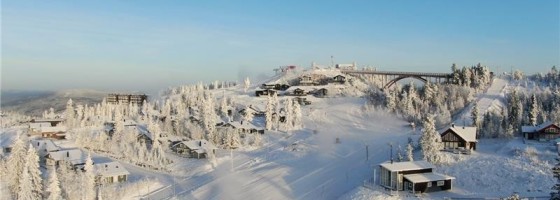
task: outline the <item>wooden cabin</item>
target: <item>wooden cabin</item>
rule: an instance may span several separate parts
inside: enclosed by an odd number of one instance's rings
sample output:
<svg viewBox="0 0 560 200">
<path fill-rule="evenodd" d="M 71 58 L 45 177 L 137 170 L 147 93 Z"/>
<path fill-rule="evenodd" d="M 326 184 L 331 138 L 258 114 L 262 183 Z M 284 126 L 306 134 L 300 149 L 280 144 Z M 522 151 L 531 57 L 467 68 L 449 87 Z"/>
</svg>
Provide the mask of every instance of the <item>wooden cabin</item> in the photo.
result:
<svg viewBox="0 0 560 200">
<path fill-rule="evenodd" d="M 172 146 L 171 147 L 172 150 L 177 153 L 181 155 L 185 155 L 192 158 L 198 158 L 196 159 L 204 158 L 208 157 L 208 153 L 210 153 L 215 154 L 217 149 L 212 143 L 204 139 L 203 139 L 198 140 L 184 141 L 179 142 Z"/>
<path fill-rule="evenodd" d="M 549 141 L 554 140 L 560 138 L 560 127 L 552 122 L 548 121 L 541 124 L 537 126 L 522 126 L 522 133 L 525 139 L 532 140 Z"/>
<path fill-rule="evenodd" d="M 313 76 L 308 75 L 304 75 L 299 78 L 299 85 L 302 86 L 308 86 L 317 85 L 317 81 L 315 80 Z"/>
<path fill-rule="evenodd" d="M 328 90 L 325 88 L 321 88 L 319 89 L 318 89 L 314 91 L 314 95 L 317 97 L 326 97 L 328 94 Z"/>
<path fill-rule="evenodd" d="M 445 149 L 454 149 L 463 148 L 466 150 L 476 150 L 477 141 L 476 137 L 477 129 L 476 127 L 459 127 L 452 124 L 451 126 L 440 134 Z"/>
<path fill-rule="evenodd" d="M 58 127 L 41 127 L 39 128 L 39 132 L 43 138 L 63 139 L 67 138 L 66 137 L 66 127 L 60 126 L 56 126 Z"/>
<path fill-rule="evenodd" d="M 258 97 L 263 96 L 274 95 L 278 95 L 278 92 L 276 90 L 266 89 L 264 90 L 257 90 L 255 91 L 255 95 Z"/>
<path fill-rule="evenodd" d="M 336 75 L 338 76 L 333 77 L 333 82 L 336 83 L 344 84 L 346 81 L 346 77 L 341 75 Z"/>
<path fill-rule="evenodd" d="M 299 88 L 295 88 L 297 89 L 293 90 L 293 95 L 296 96 L 303 96 L 307 95 L 305 91 L 305 90 Z"/>
<path fill-rule="evenodd" d="M 94 175 L 95 173 L 95 179 L 97 184 L 101 184 L 126 182 L 128 179 L 129 171 L 125 168 L 118 162 L 109 162 L 107 163 L 101 163 L 93 165 Z"/>
<path fill-rule="evenodd" d="M 386 162 L 379 165 L 380 169 L 380 184 L 381 186 L 391 190 L 403 190 L 410 191 L 414 193 L 423 192 L 428 192 L 452 189 L 452 181 L 454 177 L 444 175 L 433 172 L 434 165 L 426 161 L 391 162 Z"/>
</svg>

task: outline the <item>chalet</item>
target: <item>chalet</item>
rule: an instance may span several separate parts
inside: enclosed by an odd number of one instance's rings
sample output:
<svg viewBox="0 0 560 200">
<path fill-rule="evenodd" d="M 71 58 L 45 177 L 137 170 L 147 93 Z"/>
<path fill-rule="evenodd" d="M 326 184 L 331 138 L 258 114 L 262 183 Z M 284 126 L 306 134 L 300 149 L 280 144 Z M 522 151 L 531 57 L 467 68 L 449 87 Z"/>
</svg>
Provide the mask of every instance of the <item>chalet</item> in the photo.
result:
<svg viewBox="0 0 560 200">
<path fill-rule="evenodd" d="M 270 90 L 274 89 L 275 90 L 279 90 L 283 91 L 287 90 L 290 86 L 286 84 L 263 84 L 262 83 L 261 88 L 265 90 Z"/>
<path fill-rule="evenodd" d="M 200 139 L 202 140 L 195 140 L 178 142 L 170 148 L 175 152 L 182 155 L 185 155 L 192 158 L 197 158 L 199 159 L 208 157 L 208 153 L 215 154 L 217 149 L 212 143 L 204 139 Z"/>
<path fill-rule="evenodd" d="M 45 122 L 30 122 L 28 126 L 29 130 L 31 133 L 35 133 L 39 134 L 40 132 L 40 128 L 43 127 L 52 127 L 51 123 Z"/>
<path fill-rule="evenodd" d="M 293 95 L 296 96 L 303 96 L 307 95 L 305 91 L 305 90 L 299 88 L 295 88 L 297 89 L 293 90 Z"/>
<path fill-rule="evenodd" d="M 62 126 L 58 126 L 56 127 L 40 127 L 39 132 L 43 138 L 66 139 L 66 127 Z"/>
<path fill-rule="evenodd" d="M 380 185 L 388 189 L 395 190 L 406 190 L 415 193 L 428 192 L 452 189 L 452 181 L 456 178 L 442 174 L 434 173 L 433 170 L 436 167 L 426 161 L 409 161 L 407 162 L 387 162 L 380 164 Z"/>
<path fill-rule="evenodd" d="M 94 171 L 96 182 L 99 184 L 103 183 L 107 183 L 126 182 L 128 179 L 129 171 L 125 168 L 118 162 L 110 162 L 106 163 L 101 163 L 93 165 L 93 169 Z"/>
<path fill-rule="evenodd" d="M 240 122 L 236 121 L 232 121 L 234 122 L 229 122 L 223 125 L 222 128 L 230 127 L 234 129 L 238 130 L 239 133 L 248 133 L 252 134 L 253 133 L 257 133 L 264 134 L 264 128 L 260 128 L 249 122 L 240 121 L 242 122 Z"/>
<path fill-rule="evenodd" d="M 81 150 L 77 149 L 70 149 L 66 150 L 61 150 L 52 152 L 48 152 L 45 156 L 46 164 L 50 166 L 58 166 L 64 163 L 68 164 L 75 168 L 76 168 L 80 167 L 84 165 L 86 160 L 86 156 Z"/>
<path fill-rule="evenodd" d="M 270 89 L 267 89 L 263 90 L 256 90 L 255 93 L 256 96 L 259 97 L 265 95 L 263 96 L 274 95 L 278 95 L 278 92 L 275 90 Z"/>
<path fill-rule="evenodd" d="M 525 139 L 532 140 L 536 140 L 547 141 L 554 140 L 558 138 L 560 138 L 560 127 L 552 122 L 548 121 L 541 124 L 537 126 L 522 126 L 522 133 Z"/>
<path fill-rule="evenodd" d="M 106 99 L 106 102 L 112 104 L 131 104 L 142 105 L 144 101 L 147 101 L 148 97 L 147 95 L 143 94 L 117 94 L 113 93 L 108 95 Z"/>
<path fill-rule="evenodd" d="M 51 140 L 46 139 L 46 140 L 40 139 L 42 140 L 31 140 L 30 142 L 37 152 L 40 157 L 44 157 L 45 156 L 50 152 L 55 152 L 60 150 L 62 149 Z"/>
<path fill-rule="evenodd" d="M 313 76 L 308 75 L 304 75 L 299 78 L 299 84 L 300 86 L 304 86 L 317 85 L 317 81 L 315 80 Z"/>
<path fill-rule="evenodd" d="M 250 105 L 248 107 L 242 108 L 239 110 L 239 114 L 244 115 L 247 113 L 245 112 L 249 112 L 255 116 L 260 117 L 264 116 L 265 114 L 265 112 L 256 106 Z"/>
<path fill-rule="evenodd" d="M 316 90 L 312 93 L 317 97 L 326 97 L 328 94 L 328 90 L 325 88 L 321 88 Z"/>
<path fill-rule="evenodd" d="M 49 123 L 52 127 L 57 126 L 62 122 L 65 120 L 60 118 L 56 118 L 54 119 L 33 119 L 29 122 L 32 123 Z"/>
<path fill-rule="evenodd" d="M 338 75 L 332 78 L 334 79 L 332 80 L 334 83 L 338 83 L 343 84 L 346 82 L 346 77 L 341 75 Z"/>
<path fill-rule="evenodd" d="M 452 124 L 451 126 L 440 134 L 445 149 L 454 149 L 463 148 L 467 150 L 476 150 L 477 138 L 476 140 L 477 127 L 459 127 Z"/>
</svg>

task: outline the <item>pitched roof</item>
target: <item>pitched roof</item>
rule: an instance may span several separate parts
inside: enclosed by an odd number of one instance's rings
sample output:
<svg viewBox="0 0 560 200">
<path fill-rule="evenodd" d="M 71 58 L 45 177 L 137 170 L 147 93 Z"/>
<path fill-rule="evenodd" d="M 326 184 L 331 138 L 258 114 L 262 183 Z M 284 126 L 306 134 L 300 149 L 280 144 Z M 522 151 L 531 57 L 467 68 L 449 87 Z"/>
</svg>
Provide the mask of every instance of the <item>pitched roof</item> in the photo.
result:
<svg viewBox="0 0 560 200">
<path fill-rule="evenodd" d="M 47 133 L 47 132 L 49 133 L 54 132 L 52 133 L 62 132 L 66 132 L 67 128 L 64 126 L 57 126 L 55 127 L 40 127 L 39 130 L 41 133 Z"/>
<path fill-rule="evenodd" d="M 45 122 L 31 122 L 33 123 L 29 123 L 29 128 L 36 129 L 38 129 L 42 127 L 51 127 L 51 123 Z"/>
<path fill-rule="evenodd" d="M 50 158 L 56 161 L 65 161 L 69 162 L 74 165 L 81 164 L 85 163 L 86 159 L 86 154 L 85 156 L 84 152 L 79 149 L 69 149 L 67 150 L 63 150 L 52 152 L 50 152 L 46 155 Z"/>
<path fill-rule="evenodd" d="M 247 130 L 253 129 L 258 130 L 264 130 L 264 128 L 255 126 L 253 123 L 248 122 L 244 122 L 242 123 L 238 121 L 234 121 L 226 123 L 229 124 L 235 128 L 241 128 Z"/>
<path fill-rule="evenodd" d="M 525 133 L 530 133 L 537 132 L 551 125 L 555 125 L 552 121 L 548 121 L 536 126 L 522 126 L 522 132 Z"/>
<path fill-rule="evenodd" d="M 423 169 L 432 169 L 436 166 L 426 161 L 421 160 L 423 161 L 418 161 L 398 162 L 392 162 L 394 163 L 387 162 L 380 164 L 380 166 L 387 169 L 387 170 L 395 172 L 396 171 L 420 170 Z"/>
<path fill-rule="evenodd" d="M 404 178 L 412 182 L 413 183 L 419 183 L 435 181 L 447 180 L 456 179 L 453 177 L 437 173 L 420 173 L 418 174 L 412 174 L 404 175 Z"/>
<path fill-rule="evenodd" d="M 476 136 L 477 128 L 478 127 L 469 127 L 452 125 L 452 126 L 447 129 L 446 131 L 449 130 L 451 130 L 464 140 L 467 142 L 477 142 Z"/>
<path fill-rule="evenodd" d="M 30 142 L 37 151 L 44 151 L 46 150 L 48 152 L 59 151 L 61 148 L 55 144 L 54 143 L 52 140 L 31 140 Z"/>
<path fill-rule="evenodd" d="M 197 140 L 183 141 L 174 145 L 175 146 L 180 145 L 178 144 L 183 144 L 189 148 L 190 149 L 195 151 L 199 153 L 203 153 L 206 151 L 212 150 L 215 149 L 219 149 L 210 142 L 204 139 L 199 139 L 201 140 Z"/>
<path fill-rule="evenodd" d="M 130 174 L 128 170 L 122 166 L 119 162 L 110 162 L 106 163 L 101 163 L 93 165 L 94 173 L 97 175 L 105 177 L 111 176 L 126 175 Z"/>
</svg>

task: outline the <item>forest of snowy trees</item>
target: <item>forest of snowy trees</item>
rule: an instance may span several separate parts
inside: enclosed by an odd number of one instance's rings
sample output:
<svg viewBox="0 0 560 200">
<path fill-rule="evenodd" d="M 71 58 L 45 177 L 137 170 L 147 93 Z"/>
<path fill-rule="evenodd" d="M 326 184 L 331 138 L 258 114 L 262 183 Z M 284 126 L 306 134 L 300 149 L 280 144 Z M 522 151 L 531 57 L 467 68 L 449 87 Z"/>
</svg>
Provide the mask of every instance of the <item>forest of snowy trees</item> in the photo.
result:
<svg viewBox="0 0 560 200">
<path fill-rule="evenodd" d="M 394 87 L 384 91 L 374 90 L 371 92 L 370 97 L 372 104 L 385 107 L 389 111 L 394 113 L 410 121 L 418 124 L 422 122 L 429 114 L 434 116 L 436 127 L 440 127 L 450 123 L 453 115 L 465 108 L 473 99 L 474 95 L 484 90 L 488 87 L 492 80 L 491 74 L 487 67 L 480 64 L 470 67 L 465 67 L 458 69 L 454 63 L 452 69 L 453 73 L 453 77 L 451 81 L 456 84 L 435 84 L 428 81 L 424 86 L 419 89 L 413 82 L 402 87 Z"/>
</svg>

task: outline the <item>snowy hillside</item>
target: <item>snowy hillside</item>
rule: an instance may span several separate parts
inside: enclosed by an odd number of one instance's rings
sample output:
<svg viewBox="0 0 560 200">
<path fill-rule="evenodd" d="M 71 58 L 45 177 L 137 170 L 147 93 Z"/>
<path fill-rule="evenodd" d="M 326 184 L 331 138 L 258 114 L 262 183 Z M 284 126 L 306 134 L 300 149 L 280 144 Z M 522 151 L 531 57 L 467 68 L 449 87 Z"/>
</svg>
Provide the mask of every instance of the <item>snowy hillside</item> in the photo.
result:
<svg viewBox="0 0 560 200">
<path fill-rule="evenodd" d="M 33 116 L 41 116 L 44 111 L 53 108 L 57 113 L 65 109 L 66 101 L 71 97 L 76 103 L 84 105 L 93 105 L 101 102 L 104 97 L 106 97 L 106 93 L 98 91 L 81 89 L 83 90 L 66 90 L 54 92 L 42 92 L 35 94 L 36 93 L 25 95 L 19 95 L 19 93 L 9 94 L 3 94 L 2 101 L 2 110 L 9 111 L 13 111 Z"/>
</svg>

